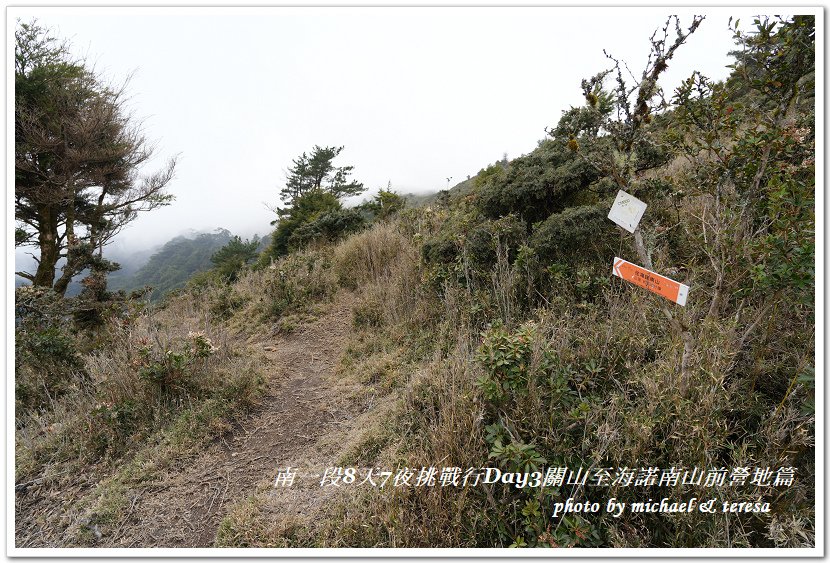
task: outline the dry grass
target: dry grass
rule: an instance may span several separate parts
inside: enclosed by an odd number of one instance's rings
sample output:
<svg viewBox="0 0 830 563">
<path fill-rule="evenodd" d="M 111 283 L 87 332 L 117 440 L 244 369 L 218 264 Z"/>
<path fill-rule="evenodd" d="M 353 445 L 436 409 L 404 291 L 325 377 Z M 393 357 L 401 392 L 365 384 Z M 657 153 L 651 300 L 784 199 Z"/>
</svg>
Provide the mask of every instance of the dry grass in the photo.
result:
<svg viewBox="0 0 830 563">
<path fill-rule="evenodd" d="M 342 278 L 358 278 L 362 305 L 355 321 L 374 343 L 390 338 L 417 340 L 420 327 L 429 327 L 433 358 L 409 364 L 404 371 L 388 368 L 396 356 L 380 345 L 364 347 L 350 360 L 349 371 L 363 374 L 362 383 L 376 388 L 395 372 L 395 386 L 383 386 L 402 399 L 394 428 L 370 425 L 360 451 L 372 453 L 366 458 L 349 454 L 348 459 L 367 459 L 391 467 L 431 465 L 471 467 L 486 465 L 490 447 L 485 440 L 484 426 L 498 420 L 510 427 L 515 437 L 532 444 L 550 461 L 586 467 L 711 467 L 804 465 L 812 449 L 814 419 L 799 409 L 810 393 L 799 385 L 781 401 L 788 381 L 735 372 L 735 361 L 742 334 L 735 318 L 704 319 L 710 295 L 702 290 L 686 309 L 674 309 L 693 329 L 696 346 L 691 362 L 692 381 L 681 381 L 682 340 L 666 325 L 658 298 L 615 281 L 590 297 L 574 298 L 568 284 L 560 295 L 548 294 L 546 307 L 528 310 L 518 301 L 516 287 L 525 282 L 521 273 L 502 258 L 491 273 L 491 285 L 483 295 L 450 283 L 438 294 L 411 286 L 412 275 L 392 275 L 375 256 L 375 245 L 396 246 L 389 239 L 395 231 L 386 225 L 383 230 L 346 240 L 335 253 L 335 268 L 344 267 Z M 330 517 L 334 523 L 325 545 L 378 546 L 506 546 L 521 535 L 522 507 L 534 497 L 503 490 L 445 490 L 427 487 L 415 490 L 369 491 L 343 499 Z M 587 530 L 597 530 L 600 545 L 619 547 L 653 546 L 726 547 L 769 545 L 812 545 L 814 519 L 808 461 L 803 482 L 784 491 L 775 515 L 714 517 L 696 514 L 673 517 L 639 515 L 623 522 L 606 519 L 579 522 L 574 540 Z M 526 318 L 535 321 L 534 359 L 546 348 L 557 358 L 573 395 L 568 404 L 553 403 L 544 378 L 532 380 L 526 392 L 495 413 L 474 383 L 482 368 L 474 359 L 482 313 L 515 326 Z M 757 362 L 778 361 L 785 365 L 807 364 L 812 351 L 793 341 L 792 358 L 762 352 L 775 331 L 787 333 L 787 316 L 779 316 L 753 343 Z M 724 501 L 736 502 L 769 497 L 769 489 L 750 487 L 720 491 Z M 580 492 L 564 490 L 542 497 L 542 522 L 548 522 L 548 503 Z M 666 493 L 684 498 L 712 494 L 707 488 L 681 487 Z M 646 493 L 616 488 L 602 495 L 630 501 Z M 373 257 L 360 264 L 374 274 L 361 276 L 353 266 L 363 256 Z M 670 264 L 673 257 L 656 253 L 657 264 Z M 399 296 L 415 293 L 420 296 L 410 305 Z M 692 269 L 688 279 L 703 285 L 698 271 Z M 759 311 L 747 306 L 742 313 L 749 319 Z M 796 510 L 792 517 L 782 518 L 784 510 Z"/>
<path fill-rule="evenodd" d="M 680 378 L 684 342 L 665 324 L 660 298 L 588 270 L 582 289 L 570 278 L 546 287 L 501 253 L 491 271 L 476 274 L 490 283 L 474 290 L 461 278 L 444 280 L 439 289 L 419 253 L 420 240 L 447 219 L 442 211 L 425 210 L 402 221 L 377 225 L 332 247 L 311 250 L 282 259 L 275 268 L 246 274 L 234 287 L 207 287 L 197 300 L 174 301 L 152 321 L 149 317 L 125 333 L 114 350 L 88 360 L 107 403 L 139 395 L 140 385 L 119 368 L 134 360 L 136 346 L 149 338 L 161 350 L 183 340 L 188 330 L 202 330 L 225 351 L 263 328 L 284 336 L 308 324 L 341 286 L 355 293 L 346 351 L 327 384 L 351 416 L 349 424 L 329 429 L 296 464 L 317 472 L 310 459 L 366 468 L 507 466 L 513 461 L 498 452 L 489 431 L 501 426 L 512 444 L 529 445 L 553 467 L 670 467 L 799 466 L 797 484 L 778 493 L 772 515 L 636 515 L 626 519 L 589 518 L 550 528 L 550 504 L 585 491 L 573 487 L 518 491 L 509 487 L 346 488 L 328 497 L 317 486 L 280 490 L 262 487 L 233 505 L 221 524 L 217 541 L 221 546 L 485 547 L 541 542 L 580 546 L 657 547 L 806 546 L 815 542 L 812 473 L 814 417 L 805 411 L 812 391 L 795 377 L 810 360 L 809 326 L 794 332 L 792 322 L 805 322 L 800 313 L 771 309 L 764 329 L 745 339 L 746 321 L 766 312 L 762 303 L 747 302 L 739 315 L 706 318 L 710 293 L 701 289 L 685 309 L 672 309 L 692 330 L 696 342 L 688 382 Z M 497 403 L 477 380 L 489 373 L 475 352 L 493 330 L 529 334 L 526 383 Z M 81 393 L 68 395 L 49 417 L 33 418 L 17 438 L 21 467 L 37 475 L 37 446 L 69 457 L 66 445 L 78 444 L 75 435 L 49 429 L 60 417 L 90 409 Z M 702 497 L 712 493 L 706 487 L 677 487 L 664 490 L 611 487 L 601 494 L 629 502 L 650 496 Z M 97 502 L 98 512 L 117 514 L 124 506 L 124 489 L 137 474 L 131 469 L 114 480 Z M 217 375 L 234 366 L 234 355 L 218 353 L 199 377 L 205 384 L 218 385 Z M 768 499 L 771 491 L 752 487 L 719 490 L 723 501 Z M 706 285 L 696 257 L 684 265 L 695 285 Z M 658 266 L 672 263 L 673 254 L 663 249 L 653 255 Z M 685 212 L 700 211 L 701 200 L 689 198 Z M 150 411 L 163 412 L 166 403 L 146 401 Z M 541 295 L 538 307 L 523 295 Z M 489 326 L 500 320 L 504 329 Z"/>
<path fill-rule="evenodd" d="M 116 520 L 127 501 L 122 493 L 132 482 L 151 479 L 179 458 L 228 428 L 228 422 L 254 404 L 262 388 L 262 378 L 255 363 L 243 353 L 244 342 L 213 321 L 205 303 L 186 295 L 171 300 L 164 309 L 146 312 L 131 320 L 115 319 L 97 337 L 107 344 L 84 357 L 88 379 L 54 402 L 50 410 L 19 415 L 16 436 L 16 483 L 33 483 L 18 496 L 18 544 L 46 545 L 55 534 L 71 534 L 55 542 L 82 541 L 90 531 L 83 527 L 83 506 L 96 505 L 101 521 Z M 91 478 L 104 479 L 98 493 L 76 503 L 71 514 L 52 511 L 53 498 L 39 495 L 53 485 L 75 490 L 77 482 L 87 482 Z M 143 376 L 147 367 L 164 366 L 169 352 L 184 355 L 186 365 L 165 383 Z M 191 354 L 196 337 L 215 346 L 215 351 L 200 358 Z M 60 521 L 39 521 L 38 511 L 52 512 Z"/>
<path fill-rule="evenodd" d="M 244 373 L 239 358 L 239 342 L 212 321 L 210 315 L 191 298 L 183 297 L 172 301 L 165 309 L 143 314 L 131 322 L 113 320 L 106 328 L 102 338 L 109 344 L 84 357 L 88 380 L 76 386 L 75 391 L 57 401 L 51 410 L 41 413 L 33 413 L 20 421 L 18 428 L 18 479 L 37 474 L 42 463 L 103 453 L 111 457 L 128 448 L 130 442 L 138 442 L 165 423 L 169 415 L 235 381 L 227 379 L 227 373 Z M 203 334 L 218 350 L 206 358 L 194 358 L 176 381 L 167 386 L 154 384 L 139 374 L 153 358 L 163 358 L 167 352 L 188 349 L 192 344 L 194 332 Z"/>
<path fill-rule="evenodd" d="M 382 305 L 382 313 L 387 323 L 396 324 L 412 322 L 422 301 L 421 275 L 422 271 L 417 245 L 412 235 L 405 233 L 400 223 L 379 223 L 369 230 L 346 239 L 335 247 L 333 260 L 335 273 L 340 284 L 351 289 L 358 289 L 365 300 Z"/>
</svg>

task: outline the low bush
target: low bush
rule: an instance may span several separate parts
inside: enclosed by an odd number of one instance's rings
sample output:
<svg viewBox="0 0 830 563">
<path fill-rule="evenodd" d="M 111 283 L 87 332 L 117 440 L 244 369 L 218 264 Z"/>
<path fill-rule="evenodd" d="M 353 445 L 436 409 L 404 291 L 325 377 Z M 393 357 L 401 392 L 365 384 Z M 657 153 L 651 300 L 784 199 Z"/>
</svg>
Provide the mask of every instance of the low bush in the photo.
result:
<svg viewBox="0 0 830 563">
<path fill-rule="evenodd" d="M 609 205 L 605 204 L 571 207 L 563 211 L 552 215 L 536 226 L 528 243 L 543 260 L 565 262 L 573 264 L 595 262 L 598 258 L 612 255 L 620 246 L 620 234 L 607 219 Z"/>
<path fill-rule="evenodd" d="M 291 234 L 288 240 L 288 248 L 293 249 L 300 249 L 312 244 L 331 243 L 360 230 L 365 226 L 365 219 L 359 211 L 354 209 L 339 209 L 324 213 L 312 220 L 297 227 Z"/>
<path fill-rule="evenodd" d="M 18 409 L 31 410 L 47 407 L 51 402 L 82 382 L 84 373 L 80 343 L 71 330 L 71 315 L 73 310 L 70 304 L 65 302 L 50 290 L 28 286 L 15 289 L 15 402 Z"/>
<path fill-rule="evenodd" d="M 564 142 L 549 139 L 541 142 L 535 150 L 528 154 L 513 160 L 504 171 L 492 167 L 481 172 L 476 182 L 480 184 L 478 206 L 487 217 L 497 218 L 516 213 L 528 226 L 563 210 L 567 207 L 583 203 L 592 196 L 586 189 L 601 176 L 590 165 L 567 149 Z"/>
<path fill-rule="evenodd" d="M 273 262 L 269 267 L 244 274 L 234 286 L 232 290 L 244 303 L 239 316 L 246 325 L 250 325 L 252 320 L 271 321 L 285 315 L 306 310 L 315 303 L 329 300 L 335 292 L 337 285 L 332 265 L 332 251 L 329 246 L 318 249 L 292 253 Z"/>
</svg>

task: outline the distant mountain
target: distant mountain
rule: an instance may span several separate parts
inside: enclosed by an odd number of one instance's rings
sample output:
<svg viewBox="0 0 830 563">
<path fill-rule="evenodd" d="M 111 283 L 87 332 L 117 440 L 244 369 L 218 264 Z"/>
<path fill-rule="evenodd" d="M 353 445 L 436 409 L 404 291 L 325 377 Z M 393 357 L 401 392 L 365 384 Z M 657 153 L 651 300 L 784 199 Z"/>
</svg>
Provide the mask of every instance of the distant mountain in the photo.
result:
<svg viewBox="0 0 830 563">
<path fill-rule="evenodd" d="M 427 193 L 407 193 L 402 196 L 406 201 L 406 205 L 409 207 L 420 207 L 429 204 L 436 199 L 438 192 L 429 192 Z"/>
<path fill-rule="evenodd" d="M 153 288 L 151 299 L 158 300 L 169 291 L 182 287 L 194 274 L 212 269 L 213 265 L 210 259 L 213 254 L 228 243 L 233 236 L 231 232 L 222 228 L 209 233 L 192 231 L 174 238 L 163 245 L 139 251 L 117 250 L 105 250 L 105 257 L 119 264 L 122 268 L 108 275 L 108 289 L 112 291 L 122 290 L 129 291 L 149 286 Z M 81 280 L 89 273 L 85 270 L 71 282 L 67 289 L 67 297 L 77 296 L 82 290 Z M 29 267 L 35 262 L 22 255 L 16 257 L 16 268 Z M 260 242 L 259 252 L 270 243 L 270 237 L 266 235 Z M 16 276 L 15 287 L 30 284 L 27 280 Z"/>
<path fill-rule="evenodd" d="M 411 193 L 403 195 L 408 207 L 421 207 L 431 205 L 441 201 L 447 201 L 446 197 L 455 200 L 468 194 L 472 189 L 475 178 L 458 183 L 448 190 L 442 190 L 434 192 L 415 194 Z"/>
<path fill-rule="evenodd" d="M 219 228 L 215 232 L 197 234 L 193 237 L 181 236 L 176 237 L 164 244 L 158 251 L 151 255 L 146 263 L 131 275 L 120 277 L 112 276 L 110 286 L 113 289 L 133 290 L 146 286 L 153 286 L 152 299 L 157 299 L 169 291 L 182 287 L 190 277 L 197 273 L 210 269 L 213 265 L 210 260 L 211 256 L 230 241 L 232 234 L 229 230 Z"/>
<path fill-rule="evenodd" d="M 153 255 L 160 250 L 161 246 L 156 246 L 142 250 L 125 253 L 105 251 L 107 259 L 112 260 L 120 265 L 120 269 L 109 274 L 108 279 L 108 287 L 113 290 L 132 288 L 132 279 L 141 268 L 145 266 Z"/>
</svg>

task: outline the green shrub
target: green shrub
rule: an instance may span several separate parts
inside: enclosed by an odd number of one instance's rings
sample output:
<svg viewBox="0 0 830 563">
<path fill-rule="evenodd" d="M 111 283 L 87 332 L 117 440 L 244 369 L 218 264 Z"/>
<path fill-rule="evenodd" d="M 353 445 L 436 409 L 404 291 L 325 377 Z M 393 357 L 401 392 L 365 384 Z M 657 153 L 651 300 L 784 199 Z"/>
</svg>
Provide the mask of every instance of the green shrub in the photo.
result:
<svg viewBox="0 0 830 563">
<path fill-rule="evenodd" d="M 486 220 L 472 228 L 464 241 L 464 248 L 473 268 L 483 274 L 488 273 L 496 263 L 500 251 L 506 252 L 510 263 L 514 260 L 519 249 L 526 237 L 525 227 L 519 219 L 511 214 L 500 219 L 494 220 Z"/>
<path fill-rule="evenodd" d="M 83 365 L 74 340 L 65 329 L 54 326 L 38 330 L 15 327 L 15 373 L 15 399 L 18 406 L 30 409 L 44 407 L 51 400 L 65 393 L 74 381 L 79 381 L 83 372 Z"/>
<path fill-rule="evenodd" d="M 609 259 L 608 266 L 610 270 L 610 255 L 613 259 L 614 243 L 620 240 L 620 235 L 607 218 L 609 206 L 604 204 L 571 207 L 549 217 L 534 228 L 529 244 L 543 260 L 572 263 L 589 262 L 605 259 Z"/>
<path fill-rule="evenodd" d="M 373 215 L 376 220 L 386 220 L 395 216 L 406 207 L 406 199 L 402 196 L 393 191 L 381 189 L 377 195 L 372 200 L 361 205 L 360 208 L 368 211 Z"/>
<path fill-rule="evenodd" d="M 132 399 L 125 399 L 116 403 L 98 403 L 89 414 L 91 432 L 87 436 L 88 447 L 97 455 L 114 454 L 123 447 L 126 438 L 133 435 L 146 415 L 139 401 Z"/>
<path fill-rule="evenodd" d="M 283 210 L 277 222 L 277 227 L 272 236 L 271 243 L 267 251 L 260 256 L 260 266 L 267 266 L 271 258 L 277 258 L 285 255 L 292 249 L 291 240 L 294 231 L 306 224 L 314 221 L 321 216 L 330 212 L 340 211 L 342 206 L 337 197 L 330 193 L 319 190 L 313 190 L 294 199 L 292 206 L 287 210 Z"/>
<path fill-rule="evenodd" d="M 531 153 L 513 160 L 504 172 L 491 169 L 484 170 L 480 183 L 478 206 L 487 217 L 497 218 L 510 214 L 517 214 L 528 226 L 577 203 L 586 196 L 585 189 L 599 178 L 598 172 L 566 148 L 564 143 L 558 140 L 545 140 Z"/>
<path fill-rule="evenodd" d="M 361 213 L 354 209 L 338 209 L 323 213 L 314 219 L 299 226 L 292 232 L 288 240 L 288 247 L 292 250 L 300 249 L 313 243 L 331 243 L 360 230 L 364 227 L 365 221 Z"/>
<path fill-rule="evenodd" d="M 188 340 L 175 347 L 171 347 L 161 350 L 148 346 L 141 348 L 138 375 L 164 391 L 174 391 L 186 388 L 193 373 L 194 366 L 198 361 L 209 357 L 218 350 L 206 335 L 200 332 L 196 333 L 192 332 L 188 334 Z"/>
<path fill-rule="evenodd" d="M 529 382 L 532 356 L 532 336 L 534 332 L 533 325 L 527 324 L 511 335 L 504 327 L 495 327 L 486 333 L 475 357 L 485 367 L 486 373 L 477 382 L 484 392 L 485 398 L 492 403 L 499 404 L 512 394 L 525 392 Z"/>
<path fill-rule="evenodd" d="M 240 272 L 244 267 L 255 259 L 260 242 L 258 237 L 243 242 L 239 236 L 233 236 L 228 243 L 211 256 L 210 260 L 214 264 L 214 268 L 218 273 L 221 278 L 229 282 L 233 282 L 237 279 Z"/>
<path fill-rule="evenodd" d="M 422 255 L 425 261 L 431 268 L 430 276 L 434 284 L 439 287 L 447 280 L 457 281 L 469 288 L 487 286 L 491 285 L 491 277 L 496 265 L 500 261 L 505 265 L 513 262 L 526 237 L 524 224 L 516 216 L 511 215 L 498 219 L 484 219 L 474 213 L 462 211 L 450 217 L 436 234 L 424 241 L 422 248 Z"/>
<path fill-rule="evenodd" d="M 72 303 L 60 298 L 51 290 L 29 286 L 16 288 L 15 296 L 15 399 L 18 406 L 28 409 L 41 408 L 64 393 L 73 385 L 82 381 L 84 371 L 76 337 L 73 333 L 70 317 L 73 311 Z"/>
<path fill-rule="evenodd" d="M 228 319 L 238 310 L 244 305 L 245 301 L 244 297 L 239 294 L 233 286 L 223 285 L 215 292 L 210 295 L 210 312 L 220 319 Z"/>
</svg>

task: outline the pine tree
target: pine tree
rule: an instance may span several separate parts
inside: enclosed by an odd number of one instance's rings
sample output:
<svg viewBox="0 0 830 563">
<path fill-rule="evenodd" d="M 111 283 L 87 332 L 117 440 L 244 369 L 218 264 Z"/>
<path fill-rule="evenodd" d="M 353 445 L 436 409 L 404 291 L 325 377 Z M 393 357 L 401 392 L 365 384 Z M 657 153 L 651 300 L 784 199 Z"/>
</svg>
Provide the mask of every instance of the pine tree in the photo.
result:
<svg viewBox="0 0 830 563">
<path fill-rule="evenodd" d="M 330 193 L 339 199 L 346 196 L 358 195 L 364 191 L 363 183 L 348 179 L 352 172 L 353 166 L 334 167 L 333 161 L 341 152 L 344 147 L 322 147 L 315 145 L 309 156 L 305 152 L 293 161 L 293 165 L 288 172 L 285 186 L 280 193 L 282 201 L 290 207 L 297 198 L 315 190 L 319 190 Z"/>
</svg>

